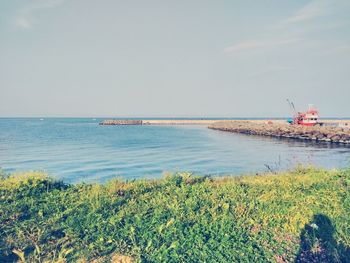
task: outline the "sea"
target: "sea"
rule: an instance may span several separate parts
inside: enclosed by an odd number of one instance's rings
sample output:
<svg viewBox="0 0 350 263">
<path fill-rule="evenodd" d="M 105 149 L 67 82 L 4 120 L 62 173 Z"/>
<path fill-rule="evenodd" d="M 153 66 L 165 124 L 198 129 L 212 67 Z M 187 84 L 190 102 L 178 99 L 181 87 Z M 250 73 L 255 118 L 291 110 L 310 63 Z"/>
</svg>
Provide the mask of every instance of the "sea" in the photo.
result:
<svg viewBox="0 0 350 263">
<path fill-rule="evenodd" d="M 159 178 L 165 175 L 180 172 L 187 172 L 202 176 L 218 176 L 256 174 L 292 169 L 299 165 L 308 165 L 327 168 L 350 168 L 350 146 L 321 143 L 238 134 L 212 130 L 199 125 L 157 126 L 100 126 L 101 118 L 0 118 L 0 167 L 3 173 L 9 173 L 27 171 L 43 171 L 51 176 L 67 183 L 98 182 L 102 183 L 115 178 L 122 180 L 130 180 L 144 178 Z"/>
</svg>

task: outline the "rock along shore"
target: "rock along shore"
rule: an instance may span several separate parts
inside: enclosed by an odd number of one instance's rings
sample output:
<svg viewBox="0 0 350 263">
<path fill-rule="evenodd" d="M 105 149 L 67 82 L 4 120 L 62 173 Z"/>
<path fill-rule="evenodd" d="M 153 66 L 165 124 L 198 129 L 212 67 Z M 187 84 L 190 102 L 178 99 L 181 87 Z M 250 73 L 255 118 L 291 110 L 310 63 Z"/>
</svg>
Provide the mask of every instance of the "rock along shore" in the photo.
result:
<svg viewBox="0 0 350 263">
<path fill-rule="evenodd" d="M 208 126 L 208 128 L 216 130 L 239 133 L 251 135 L 256 135 L 269 136 L 283 138 L 288 138 L 304 140 L 310 140 L 322 142 L 340 143 L 345 144 L 350 144 L 350 129 L 346 127 L 341 128 L 339 127 L 329 127 L 317 126 L 309 127 L 293 125 L 278 123 L 268 122 L 260 123 L 248 121 L 222 121 L 216 122 Z"/>
</svg>

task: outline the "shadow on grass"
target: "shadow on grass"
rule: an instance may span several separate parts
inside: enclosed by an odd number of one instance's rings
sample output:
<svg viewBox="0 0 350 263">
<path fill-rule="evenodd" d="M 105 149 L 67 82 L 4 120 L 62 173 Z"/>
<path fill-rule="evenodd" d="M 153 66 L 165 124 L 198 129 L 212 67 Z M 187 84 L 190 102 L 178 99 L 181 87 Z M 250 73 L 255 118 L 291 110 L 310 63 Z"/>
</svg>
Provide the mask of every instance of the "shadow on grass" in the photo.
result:
<svg viewBox="0 0 350 263">
<path fill-rule="evenodd" d="M 334 238 L 334 234 L 335 230 L 330 219 L 326 215 L 320 214 L 316 214 L 313 218 L 309 223 L 305 225 L 300 237 L 300 249 L 296 258 L 296 262 L 350 262 L 350 249 L 341 244 L 338 244 Z"/>
</svg>

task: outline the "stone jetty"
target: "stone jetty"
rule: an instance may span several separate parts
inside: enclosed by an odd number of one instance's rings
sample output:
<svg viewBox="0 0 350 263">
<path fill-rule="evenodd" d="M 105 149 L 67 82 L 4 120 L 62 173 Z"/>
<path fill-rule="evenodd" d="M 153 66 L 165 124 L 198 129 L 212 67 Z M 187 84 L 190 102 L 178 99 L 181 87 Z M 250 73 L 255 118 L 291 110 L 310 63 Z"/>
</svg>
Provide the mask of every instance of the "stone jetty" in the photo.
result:
<svg viewBox="0 0 350 263">
<path fill-rule="evenodd" d="M 105 120 L 100 123 L 100 125 L 205 125 L 207 126 L 213 123 L 218 121 L 219 120 L 199 119 L 151 119 L 139 120 L 117 119 L 111 119 L 109 120 Z"/>
<path fill-rule="evenodd" d="M 118 119 L 120 120 L 105 120 L 98 124 L 103 125 L 142 125 L 143 123 L 143 121 L 141 120 L 130 120 L 124 119 L 126 120 L 122 120 Z"/>
<path fill-rule="evenodd" d="M 242 121 L 221 121 L 211 124 L 208 128 L 216 130 L 239 133 L 251 135 L 256 135 L 269 136 L 283 138 L 290 138 L 304 140 L 311 140 L 321 142 L 328 142 L 335 143 L 350 144 L 350 124 L 342 127 L 316 126 L 309 127 L 296 125 L 291 125 L 282 123 L 266 122 Z"/>
</svg>

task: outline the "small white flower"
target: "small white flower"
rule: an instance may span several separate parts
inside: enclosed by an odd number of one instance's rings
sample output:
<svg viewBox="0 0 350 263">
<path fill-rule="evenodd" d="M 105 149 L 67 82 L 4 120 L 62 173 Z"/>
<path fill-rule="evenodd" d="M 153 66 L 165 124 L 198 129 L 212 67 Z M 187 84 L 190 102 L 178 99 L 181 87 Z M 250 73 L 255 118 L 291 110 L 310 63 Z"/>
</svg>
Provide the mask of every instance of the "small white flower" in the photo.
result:
<svg viewBox="0 0 350 263">
<path fill-rule="evenodd" d="M 309 225 L 312 227 L 312 228 L 317 230 L 319 227 L 318 228 L 317 224 L 313 223 Z"/>
</svg>

